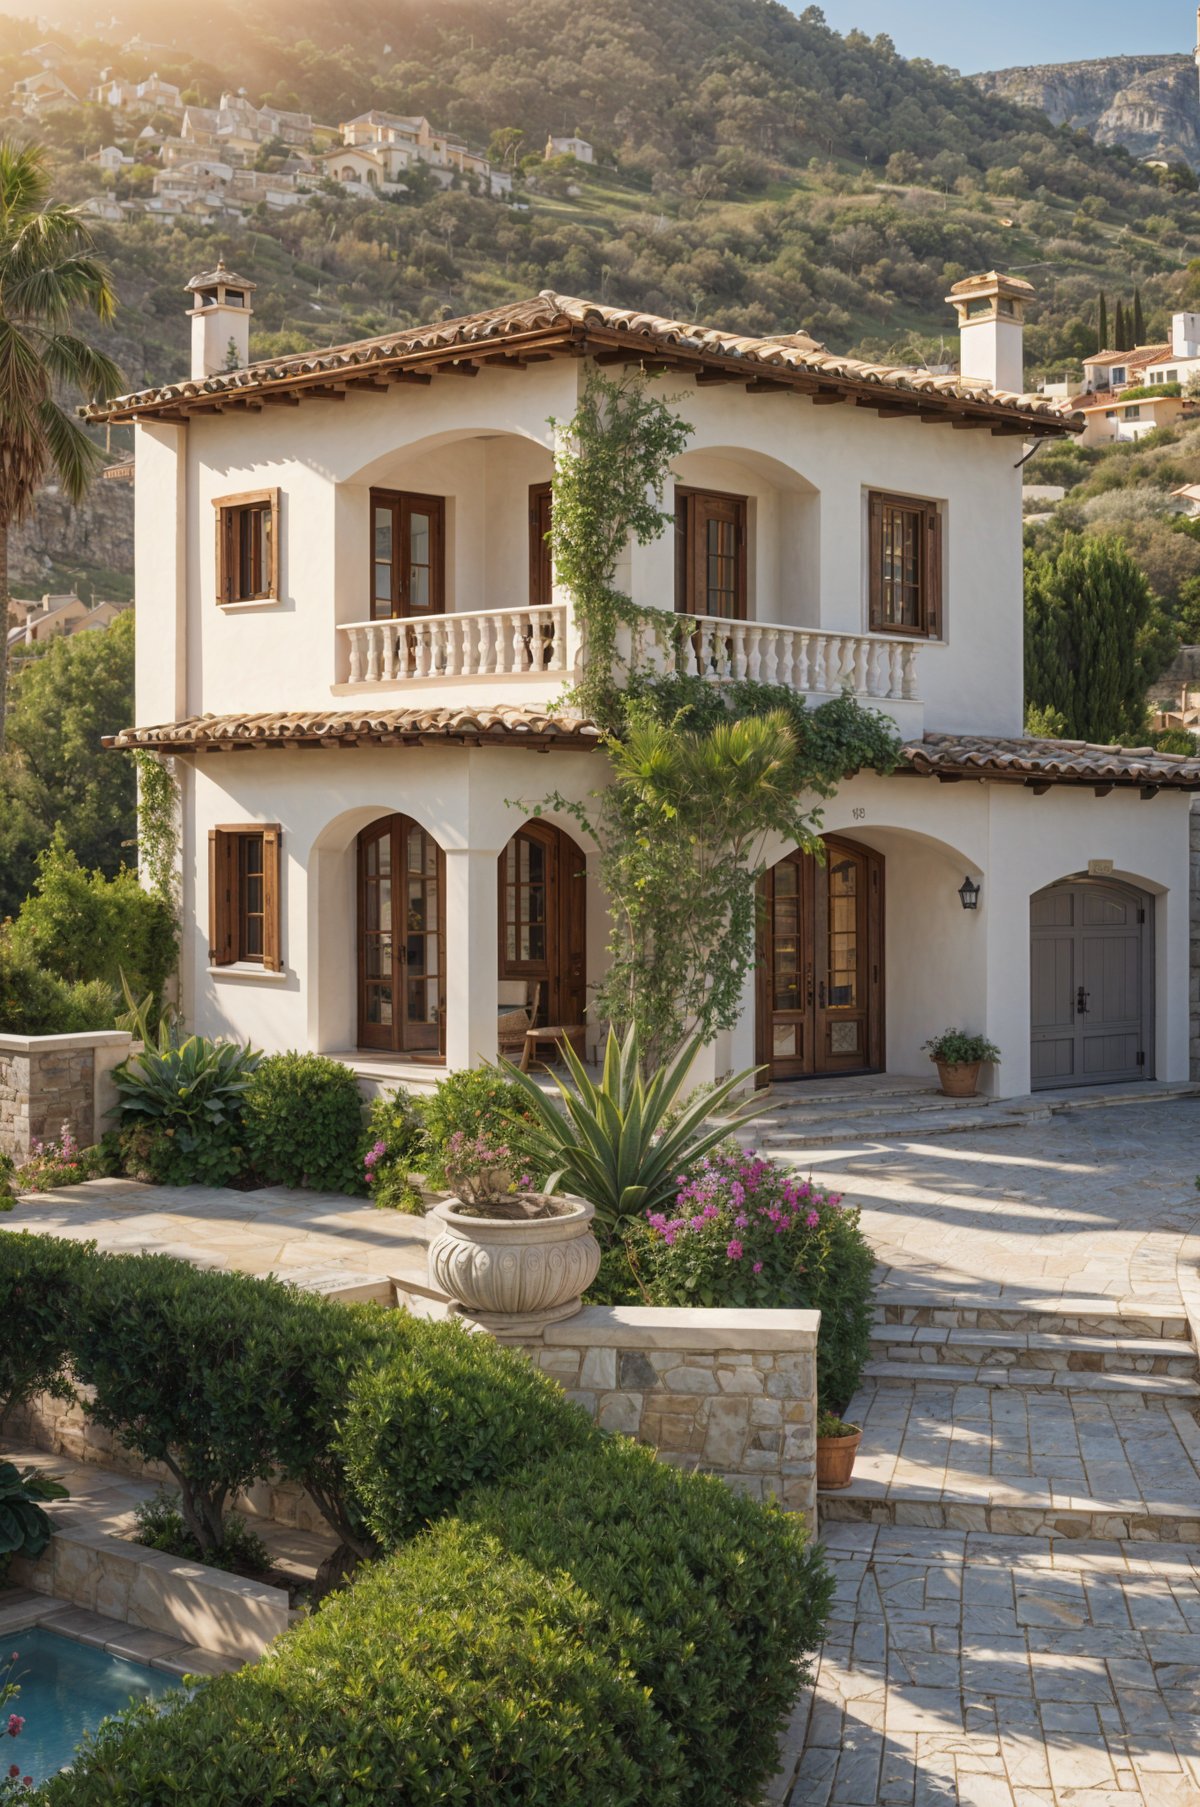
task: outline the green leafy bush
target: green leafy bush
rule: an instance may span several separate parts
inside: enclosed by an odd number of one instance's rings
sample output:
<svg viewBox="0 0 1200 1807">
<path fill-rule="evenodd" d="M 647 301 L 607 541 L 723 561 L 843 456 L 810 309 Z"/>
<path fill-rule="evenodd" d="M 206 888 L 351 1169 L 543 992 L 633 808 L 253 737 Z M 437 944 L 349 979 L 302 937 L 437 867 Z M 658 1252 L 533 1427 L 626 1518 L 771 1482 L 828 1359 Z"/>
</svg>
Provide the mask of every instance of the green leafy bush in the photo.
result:
<svg viewBox="0 0 1200 1807">
<path fill-rule="evenodd" d="M 601 1610 L 606 1630 L 678 1740 L 685 1767 L 679 1799 L 690 1807 L 730 1807 L 730 1803 L 757 1802 L 777 1762 L 776 1733 L 808 1671 L 798 1659 L 819 1645 L 833 1587 L 818 1548 L 807 1542 L 802 1520 L 737 1496 L 719 1478 L 682 1473 L 659 1462 L 652 1451 L 628 1441 L 592 1438 L 585 1447 L 563 1452 L 511 1482 L 474 1495 L 459 1508 L 464 1521 L 545 1574 L 566 1573 Z"/>
<path fill-rule="evenodd" d="M 0 926 L 0 1032 L 25 1035 L 78 1033 L 98 1029 L 111 1029 L 115 1024 L 118 997 L 112 987 L 99 981 L 69 983 L 40 967 L 29 950 L 16 944 L 9 925 Z"/>
<path fill-rule="evenodd" d="M 441 1079 L 432 1095 L 421 1103 L 424 1131 L 421 1153 L 422 1171 L 431 1190 L 446 1190 L 445 1152 L 454 1133 L 506 1142 L 516 1159 L 524 1159 L 525 1149 L 521 1125 L 531 1119 L 532 1114 L 527 1089 L 513 1082 L 514 1069 L 505 1064 L 505 1072 L 490 1066 L 459 1070 Z"/>
<path fill-rule="evenodd" d="M 604 1614 L 568 1576 L 546 1574 L 506 1553 L 501 1544 L 451 1520 L 371 1570 L 271 1648 L 260 1663 L 212 1681 L 165 1712 L 148 1705 L 107 1722 L 65 1770 L 44 1785 L 46 1807 L 327 1807 L 379 1801 L 416 1807 L 636 1807 L 678 1807 L 676 1740 L 606 1628 Z"/>
<path fill-rule="evenodd" d="M 280 1466 L 280 1454 L 297 1434 L 313 1436 L 292 1396 L 302 1393 L 305 1370 L 303 1337 L 295 1332 L 306 1297 L 279 1282 L 229 1272 L 199 1270 L 186 1261 L 163 1255 L 131 1255 L 96 1258 L 89 1265 L 69 1343 L 76 1378 L 96 1391 L 85 1407 L 87 1414 L 144 1459 L 163 1462 L 181 1491 L 181 1509 L 189 1532 L 203 1552 L 221 1549 L 226 1505 L 237 1493 Z"/>
<path fill-rule="evenodd" d="M 535 1120 L 525 1136 L 531 1163 L 555 1190 L 578 1195 L 594 1205 L 598 1227 L 611 1233 L 643 1212 L 662 1210 L 676 1195 L 676 1175 L 727 1136 L 728 1128 L 706 1121 L 751 1076 L 744 1072 L 693 1096 L 679 1109 L 676 1100 L 700 1044 L 694 1038 L 672 1065 L 660 1068 L 649 1082 L 643 1079 L 637 1030 L 631 1026 L 622 1042 L 609 1030 L 601 1080 L 597 1086 L 569 1045 L 562 1046 L 573 1086 L 556 1079 L 563 1108 L 558 1108 L 529 1077 L 505 1061 L 504 1066 Z"/>
<path fill-rule="evenodd" d="M 32 1467 L 20 1469 L 11 1461 L 0 1459 L 0 1584 L 14 1556 L 37 1558 L 47 1546 L 53 1533 L 52 1522 L 43 1509 L 42 1502 L 68 1497 L 68 1490 L 51 1477 Z"/>
<path fill-rule="evenodd" d="M 358 1154 L 362 1135 L 363 1103 L 355 1074 L 345 1064 L 321 1055 L 289 1052 L 261 1060 L 254 1070 L 243 1099 L 245 1138 L 251 1167 L 267 1183 L 325 1191 L 358 1192 L 364 1188 Z"/>
<path fill-rule="evenodd" d="M 928 1052 L 931 1060 L 950 1065 L 972 1064 L 976 1062 L 1000 1062 L 1001 1050 L 984 1036 L 956 1028 L 948 1028 L 921 1045 Z"/>
<path fill-rule="evenodd" d="M 22 904 L 12 929 L 14 942 L 47 971 L 68 982 L 102 981 L 107 988 L 118 989 L 123 977 L 134 992 L 160 998 L 177 955 L 177 930 L 173 912 L 164 900 L 143 888 L 136 872 L 124 867 L 111 879 L 99 870 L 87 871 L 71 851 L 60 828 L 38 859 L 38 874 L 33 891 Z"/>
<path fill-rule="evenodd" d="M 401 1086 L 390 1098 L 375 1098 L 370 1105 L 360 1150 L 362 1179 L 374 1204 L 382 1209 L 394 1209 L 413 1214 L 424 1214 L 424 1200 L 420 1191 L 409 1179 L 409 1173 L 420 1168 L 423 1157 L 423 1114 L 416 1100 Z"/>
<path fill-rule="evenodd" d="M 153 1178 L 167 1184 L 205 1183 L 220 1187 L 240 1175 L 246 1163 L 243 1122 L 244 1099 L 260 1055 L 245 1046 L 193 1036 L 174 1046 L 165 1034 L 157 1047 L 148 1046 L 114 1070 L 121 1129 L 150 1131 L 140 1150 Z"/>
<path fill-rule="evenodd" d="M 179 1496 L 161 1488 L 151 1499 L 138 1502 L 134 1509 L 137 1532 L 134 1541 L 145 1547 L 192 1561 L 203 1560 L 207 1566 L 263 1574 L 272 1566 L 269 1553 L 261 1538 L 247 1527 L 245 1520 L 234 1512 L 224 1517 L 222 1541 L 215 1549 L 203 1550 L 187 1528 Z"/>
<path fill-rule="evenodd" d="M 593 1433 L 588 1419 L 565 1399 L 560 1389 L 521 1355 L 486 1338 L 470 1335 L 456 1324 L 408 1320 L 398 1315 L 388 1354 L 376 1365 L 357 1369 L 340 1442 L 349 1478 L 373 1534 L 382 1548 L 393 1548 L 431 1520 L 452 1511 L 471 1486 L 503 1477 L 516 1477 L 538 1459 L 587 1440 Z"/>
<path fill-rule="evenodd" d="M 23 1231 L 0 1234 L 0 1383 L 0 1427 L 12 1411 L 43 1391 L 66 1401 L 74 1398 L 74 1389 L 66 1377 L 85 1276 L 95 1257 L 95 1244 L 36 1235 Z"/>
</svg>

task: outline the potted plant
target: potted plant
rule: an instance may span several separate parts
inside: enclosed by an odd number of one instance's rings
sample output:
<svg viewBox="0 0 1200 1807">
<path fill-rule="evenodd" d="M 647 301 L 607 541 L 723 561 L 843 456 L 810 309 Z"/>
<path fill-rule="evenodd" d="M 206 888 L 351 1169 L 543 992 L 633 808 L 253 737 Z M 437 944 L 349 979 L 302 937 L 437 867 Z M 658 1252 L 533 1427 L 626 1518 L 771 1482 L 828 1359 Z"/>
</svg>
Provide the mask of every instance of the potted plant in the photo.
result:
<svg viewBox="0 0 1200 1807">
<path fill-rule="evenodd" d="M 833 1413 L 819 1410 L 817 1420 L 817 1485 L 819 1490 L 826 1491 L 839 1490 L 849 1485 L 857 1452 L 862 1440 L 862 1430 L 860 1426 L 844 1421 Z"/>
<path fill-rule="evenodd" d="M 955 1028 L 948 1028 L 922 1045 L 937 1066 L 942 1094 L 953 1097 L 972 1097 L 976 1095 L 979 1071 L 984 1062 L 998 1063 L 1001 1057 L 999 1048 L 985 1037 Z"/>
<path fill-rule="evenodd" d="M 594 1206 L 570 1194 L 550 1195 L 534 1188 L 530 1175 L 515 1172 L 509 1146 L 481 1136 L 471 1140 L 460 1130 L 450 1137 L 443 1162 L 452 1194 L 431 1211 L 442 1227 L 428 1254 L 430 1279 L 461 1306 L 466 1314 L 494 1331 L 512 1334 L 533 1329 L 574 1314 L 600 1266 L 600 1249 L 591 1228 Z"/>
</svg>

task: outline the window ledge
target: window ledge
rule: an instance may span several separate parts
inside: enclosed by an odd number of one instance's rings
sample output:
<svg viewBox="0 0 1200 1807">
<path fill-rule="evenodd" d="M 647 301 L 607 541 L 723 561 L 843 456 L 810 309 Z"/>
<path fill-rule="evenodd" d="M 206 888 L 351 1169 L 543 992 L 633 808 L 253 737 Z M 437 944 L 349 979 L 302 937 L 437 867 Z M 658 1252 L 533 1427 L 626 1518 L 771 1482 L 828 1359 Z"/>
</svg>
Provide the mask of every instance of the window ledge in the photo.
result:
<svg viewBox="0 0 1200 1807">
<path fill-rule="evenodd" d="M 282 599 L 278 597 L 268 597 L 243 600 L 232 602 L 222 602 L 218 601 L 217 606 L 223 612 L 239 612 L 256 611 L 281 607 Z"/>
<path fill-rule="evenodd" d="M 289 976 L 286 970 L 270 970 L 258 964 L 247 962 L 238 962 L 221 965 L 208 965 L 207 970 L 209 976 L 217 978 L 233 978 L 270 983 L 286 982 Z"/>
</svg>

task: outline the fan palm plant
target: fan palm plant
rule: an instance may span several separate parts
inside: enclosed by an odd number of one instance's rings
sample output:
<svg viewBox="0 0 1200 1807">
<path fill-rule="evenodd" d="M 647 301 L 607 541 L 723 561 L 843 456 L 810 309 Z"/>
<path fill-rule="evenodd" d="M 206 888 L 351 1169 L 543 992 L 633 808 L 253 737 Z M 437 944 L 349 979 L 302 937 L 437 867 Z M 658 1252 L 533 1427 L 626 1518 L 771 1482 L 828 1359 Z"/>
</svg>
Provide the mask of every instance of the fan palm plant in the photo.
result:
<svg viewBox="0 0 1200 1807">
<path fill-rule="evenodd" d="M 44 151 L 0 140 L 0 753 L 4 748 L 9 590 L 8 531 L 30 512 L 38 487 L 52 468 L 68 500 L 79 503 L 103 454 L 58 398 L 65 389 L 80 392 L 89 400 L 104 399 L 120 388 L 120 371 L 111 359 L 70 329 L 75 313 L 87 310 L 104 326 L 114 318 L 117 299 L 106 267 L 95 255 L 90 231 L 76 208 L 51 200 Z"/>
</svg>

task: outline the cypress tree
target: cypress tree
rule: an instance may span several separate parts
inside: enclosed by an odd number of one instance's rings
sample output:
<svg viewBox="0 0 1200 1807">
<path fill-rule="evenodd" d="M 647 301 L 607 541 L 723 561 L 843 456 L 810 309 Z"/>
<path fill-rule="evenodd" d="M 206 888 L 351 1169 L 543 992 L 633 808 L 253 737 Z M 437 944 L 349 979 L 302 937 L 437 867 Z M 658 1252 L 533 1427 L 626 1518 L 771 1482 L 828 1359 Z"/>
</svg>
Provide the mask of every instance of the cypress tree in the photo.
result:
<svg viewBox="0 0 1200 1807">
<path fill-rule="evenodd" d="M 1106 297 L 1102 291 L 1099 296 L 1098 339 L 1098 350 L 1103 351 L 1111 349 L 1109 342 L 1109 328 Z"/>
<path fill-rule="evenodd" d="M 1025 685 L 1027 706 L 1060 712 L 1066 738 L 1108 743 L 1138 744 L 1146 733 L 1146 692 L 1172 655 L 1171 635 L 1163 636 L 1163 617 L 1146 577 L 1119 539 L 1066 535 L 1056 554 L 1026 554 L 1025 585 Z"/>
<path fill-rule="evenodd" d="M 1140 294 L 1140 288 L 1135 287 L 1133 305 L 1132 344 L 1138 346 L 1146 343 L 1146 332 L 1142 300 Z"/>
<path fill-rule="evenodd" d="M 1122 302 L 1118 299 L 1115 310 L 1114 333 L 1114 349 L 1120 351 L 1127 349 L 1125 316 Z"/>
</svg>

